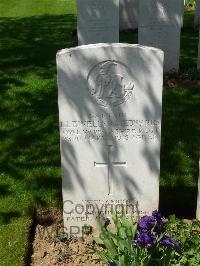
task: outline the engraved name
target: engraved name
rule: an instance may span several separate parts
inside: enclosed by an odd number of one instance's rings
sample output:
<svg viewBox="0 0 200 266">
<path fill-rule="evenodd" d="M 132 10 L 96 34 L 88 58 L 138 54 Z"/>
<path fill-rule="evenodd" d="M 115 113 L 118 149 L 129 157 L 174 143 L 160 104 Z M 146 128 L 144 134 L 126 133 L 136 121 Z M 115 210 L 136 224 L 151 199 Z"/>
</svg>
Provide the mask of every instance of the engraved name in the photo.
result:
<svg viewBox="0 0 200 266">
<path fill-rule="evenodd" d="M 101 141 L 110 138 L 120 141 L 145 140 L 145 141 L 152 140 L 156 140 L 160 138 L 160 129 L 161 125 L 159 120 L 145 120 L 129 119 L 121 117 L 121 120 L 119 117 L 93 116 L 91 115 L 88 120 L 75 120 L 61 121 L 60 126 L 61 138 L 68 142 L 91 141 Z"/>
</svg>

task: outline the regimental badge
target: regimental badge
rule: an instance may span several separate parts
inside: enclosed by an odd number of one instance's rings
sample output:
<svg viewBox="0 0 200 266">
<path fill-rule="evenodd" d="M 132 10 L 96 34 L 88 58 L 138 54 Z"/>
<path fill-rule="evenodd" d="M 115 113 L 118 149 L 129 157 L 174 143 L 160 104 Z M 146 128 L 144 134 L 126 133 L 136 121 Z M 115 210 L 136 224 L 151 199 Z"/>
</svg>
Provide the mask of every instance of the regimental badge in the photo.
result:
<svg viewBox="0 0 200 266">
<path fill-rule="evenodd" d="M 116 61 L 112 60 L 108 60 L 97 64 L 91 70 L 88 75 L 87 82 L 88 80 L 89 91 L 92 96 L 100 106 L 107 107 L 117 106 L 125 102 L 130 99 L 133 93 L 134 89 L 134 84 L 130 77 L 130 72 L 127 67 L 123 63 Z"/>
</svg>

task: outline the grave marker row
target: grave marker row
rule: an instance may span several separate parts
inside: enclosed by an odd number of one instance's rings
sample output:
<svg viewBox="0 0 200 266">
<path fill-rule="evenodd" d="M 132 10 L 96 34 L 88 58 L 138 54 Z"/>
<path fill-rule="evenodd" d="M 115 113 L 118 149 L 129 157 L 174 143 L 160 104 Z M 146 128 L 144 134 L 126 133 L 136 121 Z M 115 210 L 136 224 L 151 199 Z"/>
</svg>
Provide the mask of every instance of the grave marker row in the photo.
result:
<svg viewBox="0 0 200 266">
<path fill-rule="evenodd" d="M 176 6 L 172 0 L 140 0 L 140 9 L 144 13 L 140 14 L 139 27 L 139 41 L 147 46 L 115 43 L 103 43 L 83 45 L 75 48 L 61 50 L 57 54 L 58 90 L 61 159 L 63 182 L 64 219 L 65 231 L 71 234 L 81 235 L 85 225 L 96 228 L 96 217 L 110 217 L 112 209 L 131 214 L 139 210 L 141 214 L 150 214 L 153 210 L 158 209 L 159 190 L 160 154 L 163 76 L 163 66 L 164 54 L 162 50 L 148 46 L 153 46 L 161 48 L 165 51 L 165 71 L 178 70 L 178 60 L 180 44 L 180 35 L 182 7 L 182 0 L 176 0 Z M 118 41 L 119 9 L 119 0 L 103 0 L 99 1 L 91 0 L 78 0 L 78 35 L 80 44 Z M 173 36 L 173 40 L 168 36 Z"/>
<path fill-rule="evenodd" d="M 139 7 L 139 43 L 143 45 L 155 47 L 163 50 L 165 54 L 164 72 L 173 71 L 178 71 L 179 67 L 180 37 L 183 13 L 183 0 L 139 0 Z M 98 43 L 115 43 L 119 42 L 119 0 L 77 0 L 78 16 L 78 35 L 79 45 Z M 134 9 L 133 5 L 138 5 L 138 1 L 122 0 L 120 2 L 121 7 L 120 19 L 124 21 L 124 28 L 128 28 L 135 23 L 130 19 Z M 129 12 L 127 12 L 127 8 L 130 4 Z"/>
</svg>

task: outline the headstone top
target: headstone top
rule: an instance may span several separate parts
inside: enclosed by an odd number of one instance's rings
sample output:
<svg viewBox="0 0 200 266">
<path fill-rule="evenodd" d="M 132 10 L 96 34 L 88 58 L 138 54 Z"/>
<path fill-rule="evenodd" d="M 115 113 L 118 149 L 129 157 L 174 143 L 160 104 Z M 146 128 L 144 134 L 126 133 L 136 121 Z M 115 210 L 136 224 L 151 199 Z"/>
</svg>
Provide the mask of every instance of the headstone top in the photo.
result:
<svg viewBox="0 0 200 266">
<path fill-rule="evenodd" d="M 177 72 L 179 68 L 180 41 L 180 33 L 183 20 L 183 0 L 139 0 L 139 20 L 138 35 L 139 43 L 143 45 L 152 46 L 163 50 L 165 54 L 164 67 L 164 72 Z"/>
<path fill-rule="evenodd" d="M 118 42 L 119 38 L 119 0 L 100 0 L 102 1 L 96 0 L 77 0 L 77 25 L 78 39 L 79 45 L 85 44 L 105 42 Z"/>
<path fill-rule="evenodd" d="M 176 0 L 176 2 L 174 2 L 174 0 L 150 0 L 146 1 L 142 1 L 140 4 L 140 10 L 141 14 L 140 15 L 141 17 L 140 22 L 140 26 L 147 26 L 160 25 L 169 26 L 171 25 L 181 27 L 182 25 L 183 5 L 183 1 L 181 0 Z M 176 5 L 176 8 L 173 6 Z"/>
<path fill-rule="evenodd" d="M 141 45 L 140 44 L 136 44 L 120 43 L 99 43 L 95 44 L 91 44 L 78 46 L 75 47 L 62 49 L 57 52 L 57 56 L 67 53 L 74 52 L 72 51 L 86 50 L 94 48 L 107 48 L 105 47 L 114 48 L 126 48 L 124 47 L 136 48 L 154 51 L 159 53 L 161 54 L 165 53 L 162 50 L 154 47 Z"/>
</svg>

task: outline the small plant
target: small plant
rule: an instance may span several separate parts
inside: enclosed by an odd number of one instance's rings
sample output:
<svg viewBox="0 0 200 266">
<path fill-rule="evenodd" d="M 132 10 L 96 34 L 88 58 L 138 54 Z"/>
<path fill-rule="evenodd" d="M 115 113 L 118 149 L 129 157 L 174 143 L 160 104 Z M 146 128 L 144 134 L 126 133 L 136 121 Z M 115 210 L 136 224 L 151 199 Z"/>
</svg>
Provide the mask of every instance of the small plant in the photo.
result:
<svg viewBox="0 0 200 266">
<path fill-rule="evenodd" d="M 180 247 L 179 243 L 171 238 L 167 233 L 167 220 L 163 217 L 161 215 L 158 211 L 153 211 L 151 216 L 145 216 L 140 219 L 138 223 L 138 229 L 134 243 L 136 247 L 138 245 L 147 250 L 150 257 L 149 263 L 154 261 L 155 263 L 161 261 L 163 266 L 170 265 L 170 263 L 176 255 Z"/>
<path fill-rule="evenodd" d="M 185 6 L 188 7 L 194 7 L 196 3 L 195 0 L 186 0 L 185 2 Z"/>
<path fill-rule="evenodd" d="M 101 223 L 101 234 L 98 238 L 94 238 L 97 244 L 101 245 L 100 247 L 96 247 L 95 250 L 100 256 L 103 262 L 108 263 L 108 265 L 125 266 L 131 266 L 160 265 L 164 266 L 171 265 L 170 263 L 178 257 L 180 246 L 178 241 L 172 239 L 167 233 L 167 220 L 162 217 L 160 213 L 156 211 L 154 211 L 151 216 L 144 216 L 140 219 L 137 217 L 130 222 L 124 217 L 118 217 L 118 215 L 114 213 L 111 215 L 114 222 L 115 233 L 108 229 L 108 226 L 104 226 L 104 223 Z"/>
<path fill-rule="evenodd" d="M 103 246 L 99 248 L 95 248 L 95 250 L 100 256 L 103 262 L 108 263 L 111 265 L 128 265 L 126 266 L 132 265 L 133 261 L 133 257 L 132 253 L 134 252 L 133 245 L 133 240 L 136 234 L 137 228 L 137 218 L 129 222 L 126 218 L 122 217 L 117 217 L 119 216 L 113 212 L 112 217 L 115 227 L 116 232 L 115 233 L 108 229 L 108 226 L 110 222 L 108 218 L 103 222 L 99 221 L 101 228 L 101 233 L 100 237 L 93 238 L 98 244 Z M 138 263 L 134 265 L 139 265 Z"/>
<path fill-rule="evenodd" d="M 184 265 L 191 266 L 196 266 L 200 265 L 200 221 L 195 220 L 191 221 L 184 221 L 176 218 L 175 215 L 173 215 L 169 217 L 169 221 L 167 230 L 169 234 L 176 237 L 177 239 L 181 244 L 181 250 L 180 255 L 174 263 L 173 265 L 180 266 Z"/>
</svg>

